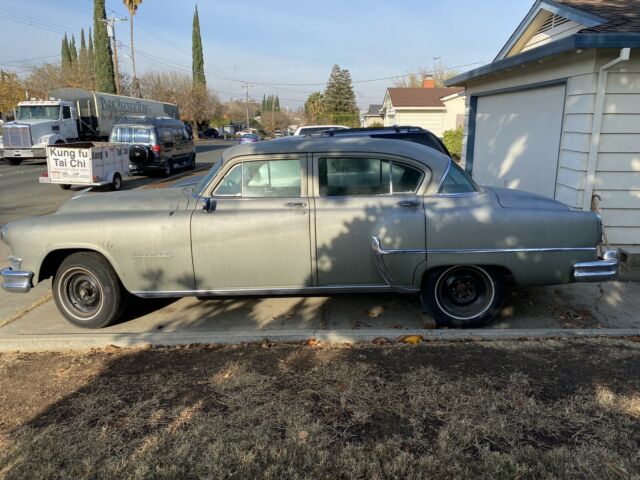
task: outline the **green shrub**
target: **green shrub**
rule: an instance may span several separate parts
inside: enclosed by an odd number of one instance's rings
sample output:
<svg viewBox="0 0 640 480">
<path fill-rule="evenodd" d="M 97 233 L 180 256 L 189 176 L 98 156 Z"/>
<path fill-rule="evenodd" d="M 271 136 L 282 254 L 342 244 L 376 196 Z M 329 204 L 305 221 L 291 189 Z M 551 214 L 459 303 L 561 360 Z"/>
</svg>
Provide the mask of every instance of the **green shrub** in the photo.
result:
<svg viewBox="0 0 640 480">
<path fill-rule="evenodd" d="M 443 140 L 446 147 L 448 149 L 452 156 L 459 160 L 461 157 L 462 151 L 463 131 L 463 127 L 461 126 L 453 130 L 448 130 L 444 132 L 443 136 Z"/>
</svg>

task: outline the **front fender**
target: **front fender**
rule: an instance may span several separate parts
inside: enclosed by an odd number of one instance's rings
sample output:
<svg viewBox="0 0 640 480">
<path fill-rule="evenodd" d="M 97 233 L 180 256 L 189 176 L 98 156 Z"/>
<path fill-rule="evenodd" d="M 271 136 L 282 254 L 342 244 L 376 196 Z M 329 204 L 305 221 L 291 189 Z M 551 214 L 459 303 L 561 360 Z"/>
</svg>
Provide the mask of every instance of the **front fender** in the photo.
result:
<svg viewBox="0 0 640 480">
<path fill-rule="evenodd" d="M 48 146 L 53 146 L 60 142 L 66 143 L 66 139 L 59 134 L 55 133 L 56 134 L 49 134 L 40 136 L 37 140 L 38 144 L 34 145 L 34 148 L 44 148 Z"/>
</svg>

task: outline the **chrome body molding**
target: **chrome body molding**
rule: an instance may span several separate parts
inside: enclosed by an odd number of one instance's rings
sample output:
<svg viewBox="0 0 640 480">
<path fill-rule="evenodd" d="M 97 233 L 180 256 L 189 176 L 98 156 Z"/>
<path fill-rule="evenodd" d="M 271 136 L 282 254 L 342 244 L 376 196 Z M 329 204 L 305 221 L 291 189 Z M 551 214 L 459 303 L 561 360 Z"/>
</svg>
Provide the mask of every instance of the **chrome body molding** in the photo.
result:
<svg viewBox="0 0 640 480">
<path fill-rule="evenodd" d="M 163 291 L 131 291 L 133 295 L 144 298 L 170 298 L 191 296 L 214 297 L 239 296 L 300 295 L 313 295 L 324 294 L 370 292 L 399 291 L 401 290 L 388 285 L 330 285 L 328 286 L 307 287 L 259 288 L 248 288 L 205 290 L 185 290 Z M 413 289 L 406 291 L 409 293 L 416 293 L 419 289 Z"/>
<path fill-rule="evenodd" d="M 481 254 L 485 253 L 489 254 L 496 253 L 555 253 L 574 252 L 578 251 L 585 252 L 596 252 L 596 247 L 542 247 L 538 248 L 494 248 L 472 249 L 428 249 L 424 251 L 428 254 Z"/>
<path fill-rule="evenodd" d="M 3 279 L 2 286 L 3 289 L 9 292 L 16 293 L 28 293 L 32 287 L 31 281 L 33 276 L 33 272 L 27 271 L 14 270 L 8 267 L 0 270 L 0 275 Z"/>
<path fill-rule="evenodd" d="M 619 269 L 619 264 L 616 250 L 608 250 L 603 253 L 603 257 L 595 261 L 581 262 L 575 264 L 573 276 L 575 281 L 580 282 L 598 282 L 614 280 L 618 277 Z"/>
<path fill-rule="evenodd" d="M 419 290 L 411 286 L 399 286 L 391 273 L 387 267 L 384 260 L 384 256 L 392 254 L 426 254 L 426 250 L 422 249 L 384 249 L 377 237 L 373 236 L 372 238 L 371 249 L 372 257 L 377 270 L 380 275 L 390 288 L 396 291 L 407 293 L 417 292 Z"/>
</svg>

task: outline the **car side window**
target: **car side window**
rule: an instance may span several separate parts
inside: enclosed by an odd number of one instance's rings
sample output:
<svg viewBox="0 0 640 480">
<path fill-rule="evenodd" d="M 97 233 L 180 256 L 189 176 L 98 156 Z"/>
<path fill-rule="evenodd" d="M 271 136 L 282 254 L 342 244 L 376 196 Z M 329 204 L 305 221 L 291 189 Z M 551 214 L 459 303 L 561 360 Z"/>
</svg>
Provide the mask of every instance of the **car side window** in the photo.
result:
<svg viewBox="0 0 640 480">
<path fill-rule="evenodd" d="M 402 164 L 392 162 L 391 168 L 392 194 L 407 193 L 412 193 L 416 192 L 421 182 L 423 176 L 422 172 L 415 168 Z"/>
<path fill-rule="evenodd" d="M 301 193 L 301 167 L 300 160 L 276 160 L 243 162 L 243 185 L 242 196 L 251 198 L 264 197 L 300 197 Z"/>
<path fill-rule="evenodd" d="M 388 160 L 372 158 L 344 157 L 340 158 L 319 158 L 319 172 L 320 196 L 371 195 L 384 195 L 402 193 L 415 193 L 420 185 L 424 174 L 416 168 L 400 163 L 393 162 Z"/>
<path fill-rule="evenodd" d="M 459 166 L 455 163 L 451 161 L 449 170 L 440 188 L 439 193 L 444 194 L 467 193 L 478 192 L 478 187 L 468 174 Z"/>
<path fill-rule="evenodd" d="M 189 135 L 186 129 L 183 127 L 181 130 L 181 132 L 183 139 L 184 142 L 188 142 L 190 139 Z"/>
<path fill-rule="evenodd" d="M 182 135 L 180 130 L 173 128 L 175 129 L 171 129 L 174 142 L 179 143 L 181 143 L 183 140 Z"/>
<path fill-rule="evenodd" d="M 371 195 L 390 194 L 390 168 L 389 161 L 375 158 L 347 157 L 336 157 L 332 158 L 319 158 L 319 172 L 320 196 Z"/>
<path fill-rule="evenodd" d="M 215 196 L 242 196 L 242 164 L 237 164 L 227 173 L 216 189 L 214 193 Z"/>
</svg>

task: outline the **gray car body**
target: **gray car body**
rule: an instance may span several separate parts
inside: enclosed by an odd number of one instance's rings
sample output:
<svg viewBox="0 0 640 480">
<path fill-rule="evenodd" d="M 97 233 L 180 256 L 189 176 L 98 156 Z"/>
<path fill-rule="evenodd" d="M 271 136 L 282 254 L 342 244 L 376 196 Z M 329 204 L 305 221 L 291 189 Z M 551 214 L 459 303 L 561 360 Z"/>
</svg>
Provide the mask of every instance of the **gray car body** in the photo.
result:
<svg viewBox="0 0 640 480">
<path fill-rule="evenodd" d="M 597 261 L 596 247 L 601 237 L 601 225 L 595 213 L 572 210 L 559 202 L 537 195 L 505 189 L 481 188 L 478 192 L 462 194 L 437 193 L 452 160 L 436 151 L 410 142 L 364 138 L 302 138 L 298 137 L 233 147 L 223 152 L 221 168 L 198 196 L 189 189 L 156 189 L 81 195 L 69 201 L 54 214 L 12 222 L 4 226 L 1 233 L 11 249 L 13 270 L 33 272 L 31 286 L 52 275 L 63 257 L 76 250 L 98 251 L 110 262 L 127 290 L 141 297 L 204 295 L 263 294 L 393 290 L 412 292 L 419 291 L 424 274 L 431 268 L 454 265 L 491 265 L 505 270 L 518 285 L 541 285 L 573 282 L 575 263 Z M 320 197 L 316 159 L 333 155 L 372 156 L 409 164 L 425 172 L 421 183 L 415 194 L 339 197 Z M 214 190 L 225 174 L 238 162 L 271 159 L 301 158 L 302 164 L 302 199 L 216 197 Z M 204 198 L 215 200 L 215 212 L 202 209 Z"/>
</svg>

